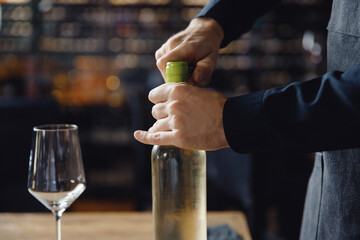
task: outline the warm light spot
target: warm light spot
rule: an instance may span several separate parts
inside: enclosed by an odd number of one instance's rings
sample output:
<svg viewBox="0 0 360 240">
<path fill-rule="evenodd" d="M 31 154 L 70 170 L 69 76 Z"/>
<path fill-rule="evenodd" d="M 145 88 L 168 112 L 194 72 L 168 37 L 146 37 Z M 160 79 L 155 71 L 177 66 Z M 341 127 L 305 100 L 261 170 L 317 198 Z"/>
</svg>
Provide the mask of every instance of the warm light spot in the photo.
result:
<svg viewBox="0 0 360 240">
<path fill-rule="evenodd" d="M 54 90 L 51 92 L 52 94 L 57 100 L 61 102 L 63 99 L 63 95 L 61 91 L 57 90 Z"/>
<path fill-rule="evenodd" d="M 185 5 L 198 5 L 203 6 L 207 4 L 208 2 L 208 0 L 182 0 L 181 2 Z"/>
<path fill-rule="evenodd" d="M 119 88 L 120 86 L 120 80 L 117 76 L 111 75 L 113 76 L 109 76 L 106 80 L 106 86 L 108 89 L 113 91 Z"/>
<path fill-rule="evenodd" d="M 0 0 L 0 2 L 6 2 L 8 4 L 25 4 L 31 1 L 29 0 Z"/>
<path fill-rule="evenodd" d="M 2 66 L 0 66 L 0 82 L 3 81 L 5 81 L 8 77 L 8 69 Z"/>
<path fill-rule="evenodd" d="M 66 87 L 67 83 L 67 76 L 64 74 L 58 74 L 54 76 L 53 83 L 56 88 L 60 89 L 64 89 Z"/>
<path fill-rule="evenodd" d="M 119 107 L 123 105 L 124 100 L 124 96 L 120 93 L 112 92 L 114 93 L 109 94 L 107 98 L 107 101 L 110 106 L 115 107 Z"/>
<path fill-rule="evenodd" d="M 169 3 L 171 1 L 169 0 L 108 0 L 110 4 L 117 5 L 134 5 L 141 4 L 158 5 L 164 5 Z"/>
<path fill-rule="evenodd" d="M 86 64 L 85 57 L 81 56 L 76 56 L 73 61 L 73 64 L 75 68 L 83 70 L 86 69 Z"/>
</svg>

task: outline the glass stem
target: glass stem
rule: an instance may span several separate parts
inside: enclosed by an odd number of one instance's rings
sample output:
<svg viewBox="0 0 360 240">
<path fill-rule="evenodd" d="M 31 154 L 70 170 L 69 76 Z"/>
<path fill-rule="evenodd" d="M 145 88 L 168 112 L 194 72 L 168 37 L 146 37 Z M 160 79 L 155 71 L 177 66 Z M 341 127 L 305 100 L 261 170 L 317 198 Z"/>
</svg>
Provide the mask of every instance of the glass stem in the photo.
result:
<svg viewBox="0 0 360 240">
<path fill-rule="evenodd" d="M 63 211 L 54 211 L 54 213 L 56 220 L 56 234 L 57 238 L 55 239 L 60 240 L 61 240 L 61 218 Z"/>
</svg>

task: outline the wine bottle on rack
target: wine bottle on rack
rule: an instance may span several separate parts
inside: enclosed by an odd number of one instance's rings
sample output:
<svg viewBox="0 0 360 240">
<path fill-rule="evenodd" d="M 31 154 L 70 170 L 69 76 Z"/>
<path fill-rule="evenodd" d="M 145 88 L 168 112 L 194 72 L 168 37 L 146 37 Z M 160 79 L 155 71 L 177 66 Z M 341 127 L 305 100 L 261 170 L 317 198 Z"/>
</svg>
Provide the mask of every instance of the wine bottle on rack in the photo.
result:
<svg viewBox="0 0 360 240">
<path fill-rule="evenodd" d="M 155 145 L 152 150 L 151 160 L 152 168 L 152 190 L 153 210 L 154 240 L 207 240 L 206 212 L 206 155 L 205 151 L 191 150 L 178 148 L 174 146 L 159 146 Z M 188 67 L 186 62 L 168 62 L 166 69 L 167 82 L 186 82 L 188 74 Z"/>
</svg>

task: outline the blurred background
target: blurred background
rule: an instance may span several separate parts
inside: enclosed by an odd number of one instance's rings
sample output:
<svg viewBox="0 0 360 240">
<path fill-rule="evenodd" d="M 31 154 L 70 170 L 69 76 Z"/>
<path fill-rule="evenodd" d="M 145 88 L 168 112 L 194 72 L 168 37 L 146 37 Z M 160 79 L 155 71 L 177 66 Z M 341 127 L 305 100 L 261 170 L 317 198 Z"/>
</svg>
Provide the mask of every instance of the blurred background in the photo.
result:
<svg viewBox="0 0 360 240">
<path fill-rule="evenodd" d="M 169 37 L 184 28 L 208 0 L 12 0 L 2 4 L 2 23 L 0 35 L 0 189 L 0 212 L 24 212 L 47 211 L 44 206 L 29 194 L 26 188 L 29 152 L 33 126 L 48 123 L 73 123 L 78 125 L 87 180 L 87 189 L 68 211 L 151 211 L 150 147 L 136 142 L 132 136 L 134 129 L 148 129 L 154 122 L 151 116 L 151 105 L 146 98 L 149 91 L 163 82 L 155 63 L 154 53 Z M 256 21 L 253 30 L 232 43 L 222 50 L 209 87 L 230 96 L 244 94 L 283 85 L 295 81 L 305 81 L 326 72 L 326 28 L 332 1 L 322 0 L 283 0 L 283 4 Z M 240 210 L 246 213 L 254 239 L 298 239 L 306 187 L 313 163 L 313 156 L 300 153 L 249 155 L 241 155 L 226 149 L 207 153 L 208 189 L 208 210 Z"/>
</svg>

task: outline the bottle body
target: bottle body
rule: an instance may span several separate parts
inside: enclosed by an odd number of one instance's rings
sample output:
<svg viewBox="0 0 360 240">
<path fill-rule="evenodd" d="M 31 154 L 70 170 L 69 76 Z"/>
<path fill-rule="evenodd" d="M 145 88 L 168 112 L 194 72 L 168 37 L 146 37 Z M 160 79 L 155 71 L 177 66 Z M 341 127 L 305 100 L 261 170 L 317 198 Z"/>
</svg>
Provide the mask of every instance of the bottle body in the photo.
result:
<svg viewBox="0 0 360 240">
<path fill-rule="evenodd" d="M 206 155 L 205 151 L 190 150 L 182 149 L 172 146 L 154 146 L 152 152 L 151 160 L 152 168 L 152 190 L 153 210 L 154 240 L 207 240 L 206 210 Z"/>
</svg>

